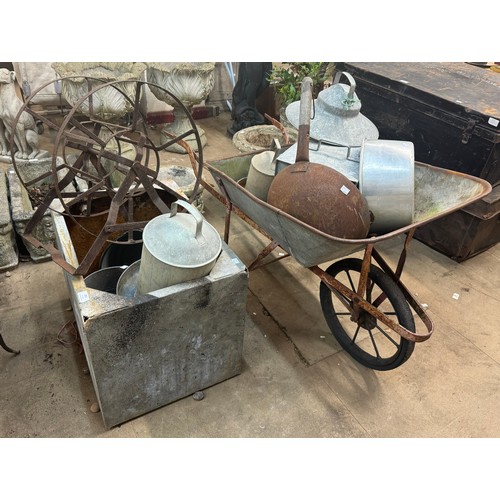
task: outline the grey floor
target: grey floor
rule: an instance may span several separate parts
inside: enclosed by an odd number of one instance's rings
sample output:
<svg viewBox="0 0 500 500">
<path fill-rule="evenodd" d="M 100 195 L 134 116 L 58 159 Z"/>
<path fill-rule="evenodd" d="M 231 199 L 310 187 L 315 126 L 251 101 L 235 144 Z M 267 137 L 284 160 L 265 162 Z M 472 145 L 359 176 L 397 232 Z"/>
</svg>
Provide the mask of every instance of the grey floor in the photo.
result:
<svg viewBox="0 0 500 500">
<path fill-rule="evenodd" d="M 172 438 L 176 437 L 357 438 L 498 438 L 500 434 L 500 344 L 497 331 L 500 317 L 500 245 L 460 264 L 413 240 L 402 279 L 420 303 L 424 303 L 435 325 L 435 332 L 429 340 L 417 345 L 409 361 L 393 371 L 379 372 L 364 368 L 342 350 L 327 329 L 318 299 L 319 281 L 310 271 L 288 258 L 250 273 L 244 341 L 244 366 L 241 374 L 205 390 L 205 398 L 200 401 L 187 397 L 111 429 L 105 429 L 100 413 L 91 412 L 96 397 L 81 347 L 70 326 L 73 315 L 62 270 L 53 262 L 38 263 L 24 262 L 8 274 L 0 273 L 0 331 L 8 344 L 22 352 L 17 357 L 0 350 L 0 437 L 79 437 Z M 200 121 L 208 136 L 207 160 L 237 154 L 225 132 L 229 116 L 224 115 Z M 234 217 L 230 246 L 247 265 L 264 244 L 262 237 L 242 221 Z M 205 218 L 219 229 L 223 227 L 224 212 L 219 202 L 205 192 Z M 402 240 L 395 238 L 379 245 L 380 252 L 391 262 L 395 262 L 401 250 Z"/>
</svg>

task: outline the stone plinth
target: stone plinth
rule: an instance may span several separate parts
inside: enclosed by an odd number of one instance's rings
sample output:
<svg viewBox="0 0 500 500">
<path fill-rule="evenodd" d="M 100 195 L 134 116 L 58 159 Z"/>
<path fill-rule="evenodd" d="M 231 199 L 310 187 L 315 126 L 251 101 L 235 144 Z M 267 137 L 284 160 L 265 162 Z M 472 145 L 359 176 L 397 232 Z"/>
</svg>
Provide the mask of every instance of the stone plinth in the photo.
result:
<svg viewBox="0 0 500 500">
<path fill-rule="evenodd" d="M 4 172 L 0 169 L 0 272 L 7 271 L 16 267 L 19 261 L 15 236 L 11 218 L 10 209 L 7 186 L 6 177 Z"/>
<path fill-rule="evenodd" d="M 18 235 L 23 236 L 27 224 L 34 214 L 35 210 L 26 189 L 20 180 L 16 172 L 13 168 L 9 168 L 8 173 L 8 181 L 11 206 L 11 212 L 15 230 Z M 37 225 L 31 234 L 42 243 L 55 244 L 55 235 L 49 210 L 47 210 L 41 221 Z M 41 161 L 35 164 L 30 164 L 25 167 L 18 166 L 25 182 L 35 178 L 49 169 L 53 159 L 47 159 L 45 162 Z M 37 248 L 28 242 L 24 242 L 27 250 L 31 258 L 34 262 L 41 262 L 50 260 L 50 255 L 44 248 Z M 42 187 L 45 183 L 42 181 L 36 185 Z M 45 181 L 49 182 L 52 177 L 48 177 Z"/>
</svg>

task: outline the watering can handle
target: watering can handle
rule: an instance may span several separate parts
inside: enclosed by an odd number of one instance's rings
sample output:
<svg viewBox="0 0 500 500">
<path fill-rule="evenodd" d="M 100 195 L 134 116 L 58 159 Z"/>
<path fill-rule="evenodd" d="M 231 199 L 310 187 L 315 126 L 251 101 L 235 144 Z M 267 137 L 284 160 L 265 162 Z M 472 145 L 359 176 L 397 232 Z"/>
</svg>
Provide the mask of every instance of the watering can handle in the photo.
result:
<svg viewBox="0 0 500 500">
<path fill-rule="evenodd" d="M 183 200 L 177 200 L 171 204 L 170 217 L 174 217 L 177 213 L 178 204 L 184 208 L 195 218 L 196 224 L 195 238 L 198 239 L 201 237 L 202 233 L 203 217 L 199 211 L 194 206 L 187 202 Z"/>
<path fill-rule="evenodd" d="M 349 82 L 350 86 L 350 88 L 348 94 L 348 98 L 351 99 L 353 98 L 355 92 L 356 84 L 354 79 L 350 73 L 346 72 L 340 72 L 340 71 L 336 73 L 335 78 L 333 84 L 338 84 L 343 74 L 346 77 Z"/>
</svg>

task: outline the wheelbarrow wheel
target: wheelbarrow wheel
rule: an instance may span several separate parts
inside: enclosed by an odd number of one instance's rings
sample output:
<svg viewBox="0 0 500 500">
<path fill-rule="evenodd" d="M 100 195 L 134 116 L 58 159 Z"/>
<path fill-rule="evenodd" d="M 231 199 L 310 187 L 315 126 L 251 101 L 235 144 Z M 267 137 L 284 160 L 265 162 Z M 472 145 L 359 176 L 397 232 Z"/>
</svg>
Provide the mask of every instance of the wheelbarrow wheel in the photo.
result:
<svg viewBox="0 0 500 500">
<path fill-rule="evenodd" d="M 367 367 L 378 370 L 390 370 L 399 366 L 409 359 L 413 351 L 415 343 L 404 338 L 382 323 L 367 311 L 362 309 L 357 321 L 351 320 L 352 306 L 352 301 L 345 297 L 340 298 L 328 288 L 325 282 L 320 283 L 320 300 L 324 316 L 332 333 L 341 346 L 357 361 Z M 378 310 L 386 315 L 410 331 L 415 332 L 415 323 L 409 306 L 403 294 L 394 281 L 378 267 L 371 265 L 369 270 L 366 290 L 363 299 L 376 306 Z M 351 290 L 356 293 L 361 273 L 362 260 L 353 258 L 339 261 L 331 265 L 326 271 L 331 276 Z"/>
</svg>

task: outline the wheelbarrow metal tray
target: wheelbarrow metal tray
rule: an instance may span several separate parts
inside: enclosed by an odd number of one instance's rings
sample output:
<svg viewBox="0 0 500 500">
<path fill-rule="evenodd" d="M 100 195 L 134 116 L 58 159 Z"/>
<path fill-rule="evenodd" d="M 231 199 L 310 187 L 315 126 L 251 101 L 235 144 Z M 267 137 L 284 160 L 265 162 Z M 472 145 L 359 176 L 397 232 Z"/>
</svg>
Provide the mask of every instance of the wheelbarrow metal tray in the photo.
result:
<svg viewBox="0 0 500 500">
<path fill-rule="evenodd" d="M 247 176 L 252 156 L 260 152 L 255 152 L 215 161 L 205 164 L 226 198 L 251 219 L 286 251 L 303 266 L 309 267 L 340 258 L 363 249 L 367 245 L 388 239 L 456 211 L 485 196 L 492 190 L 491 186 L 487 181 L 465 174 L 432 166 L 415 161 L 415 216 L 412 224 L 384 234 L 362 239 L 343 239 L 322 232 L 261 200 L 254 196 L 236 181 Z"/>
</svg>

